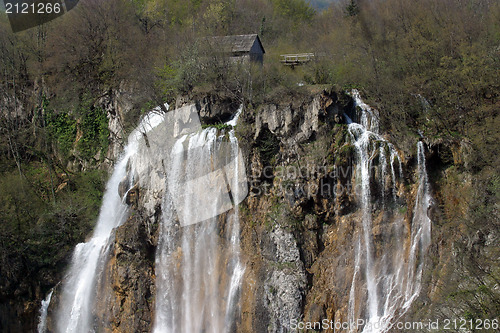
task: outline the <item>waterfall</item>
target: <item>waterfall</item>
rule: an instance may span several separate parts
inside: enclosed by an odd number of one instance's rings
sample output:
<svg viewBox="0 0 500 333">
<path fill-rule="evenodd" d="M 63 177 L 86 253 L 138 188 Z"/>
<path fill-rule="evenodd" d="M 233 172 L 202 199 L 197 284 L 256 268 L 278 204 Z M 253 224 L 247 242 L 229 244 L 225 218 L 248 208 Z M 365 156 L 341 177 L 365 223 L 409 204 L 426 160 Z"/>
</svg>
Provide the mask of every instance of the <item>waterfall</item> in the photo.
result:
<svg viewBox="0 0 500 333">
<path fill-rule="evenodd" d="M 63 281 L 62 292 L 56 314 L 56 332 L 93 332 L 97 329 L 95 304 L 107 295 L 97 295 L 97 289 L 104 277 L 109 250 L 114 240 L 114 229 L 126 221 L 129 215 L 129 207 L 123 201 L 131 187 L 141 188 L 141 206 L 151 217 L 157 205 L 161 204 L 162 217 L 156 256 L 156 293 L 154 332 L 229 332 L 233 330 L 234 320 L 244 268 L 240 260 L 240 234 L 238 204 L 246 197 L 248 190 L 244 166 L 234 129 L 242 107 L 227 124 L 230 130 L 219 134 L 214 127 L 202 130 L 195 105 L 189 105 L 164 114 L 157 108 L 146 116 L 128 138 L 128 143 L 107 184 L 99 217 L 93 234 L 89 241 L 76 245 L 70 268 Z M 46 317 L 48 303 L 42 307 Z"/>
<path fill-rule="evenodd" d="M 349 125 L 349 130 L 352 136 L 356 138 L 354 144 L 358 154 L 359 173 L 361 180 L 361 195 L 360 193 L 362 216 L 362 235 L 358 241 L 364 244 L 363 252 L 365 263 L 366 286 L 368 295 L 367 304 L 368 319 L 373 320 L 378 319 L 378 299 L 373 253 L 373 242 L 371 237 L 372 221 L 371 210 L 370 175 L 370 168 L 373 154 L 370 151 L 371 142 L 370 137 L 375 134 L 367 130 L 361 125 L 354 123 Z"/>
<path fill-rule="evenodd" d="M 420 291 L 424 260 L 425 253 L 431 242 L 431 226 L 432 222 L 427 213 L 428 209 L 432 203 L 432 198 L 430 194 L 430 189 L 425 162 L 425 148 L 423 142 L 419 140 L 418 145 L 418 163 L 419 185 L 415 203 L 411 229 L 411 243 L 409 261 L 407 272 L 407 285 L 405 291 L 405 300 L 404 309 L 408 309 L 412 302 L 418 295 Z"/>
<path fill-rule="evenodd" d="M 50 306 L 51 299 L 53 292 L 53 288 L 46 297 L 41 303 L 40 313 L 39 322 L 37 329 L 38 333 L 45 333 L 46 331 L 46 325 L 48 310 L 49 304 Z"/>
<path fill-rule="evenodd" d="M 358 122 L 362 127 L 374 133 L 377 133 L 379 129 L 379 118 L 377 110 L 373 109 L 368 105 L 361 99 L 359 91 L 354 88 L 351 92 L 351 96 L 353 97 L 354 101 L 356 107 Z"/>
<path fill-rule="evenodd" d="M 385 204 L 385 195 L 386 179 L 387 167 L 386 150 L 384 146 L 380 144 L 379 151 L 381 170 L 381 180 L 380 178 L 381 186 L 381 193 L 382 203 Z"/>
<path fill-rule="evenodd" d="M 79 332 L 86 333 L 94 331 L 93 316 L 94 305 L 97 295 L 96 285 L 105 267 L 108 251 L 114 236 L 113 230 L 120 225 L 127 219 L 128 208 L 119 195 L 119 185 L 127 175 L 127 164 L 136 154 L 143 135 L 158 125 L 163 119 L 163 115 L 157 110 L 143 119 L 138 128 L 132 132 L 128 139 L 128 143 L 122 156 L 115 166 L 114 170 L 107 184 L 97 223 L 92 236 L 89 241 L 77 245 L 74 251 L 71 264 L 68 272 L 63 281 L 63 286 L 61 298 L 56 315 L 57 332 L 75 333 Z M 128 176 L 130 185 L 135 181 L 132 176 Z"/>
<path fill-rule="evenodd" d="M 154 332 L 233 332 L 235 309 L 244 268 L 240 260 L 239 227 L 239 214 L 238 205 L 245 197 L 247 193 L 245 171 L 234 130 L 218 135 L 215 127 L 180 136 L 172 147 L 167 184 L 168 190 L 163 199 L 163 215 L 156 258 L 156 300 Z M 234 126 L 242 108 L 228 124 Z M 228 211 L 224 217 L 219 214 Z"/>
<path fill-rule="evenodd" d="M 390 163 L 391 170 L 392 188 L 392 195 L 393 201 L 396 201 L 397 191 L 397 186 L 395 170 L 394 165 L 395 161 L 397 157 L 397 154 L 394 148 L 391 150 Z"/>
<path fill-rule="evenodd" d="M 410 231 L 404 222 L 404 214 L 399 210 L 404 210 L 397 202 L 397 178 L 394 165 L 397 159 L 399 170 L 399 178 L 403 177 L 401 161 L 395 147 L 378 134 L 378 113 L 362 101 L 357 91 L 353 90 L 351 94 L 355 101 L 357 112 L 357 123 L 346 117 L 349 132 L 357 154 L 356 193 L 360 203 L 360 225 L 355 234 L 355 253 L 353 277 L 349 294 L 348 316 L 350 321 L 364 320 L 363 333 L 388 332 L 391 322 L 396 318 L 403 315 L 420 292 L 423 269 L 423 259 L 430 242 L 431 221 L 427 215 L 427 211 L 431 203 L 431 199 L 425 164 L 424 146 L 422 142 L 418 142 L 418 173 L 419 185 L 412 216 Z M 371 183 L 377 180 L 372 179 L 374 174 L 379 174 L 379 185 L 382 189 L 379 195 L 371 194 Z M 392 197 L 385 197 L 386 177 L 391 177 L 392 189 Z M 383 241 L 377 241 L 375 237 L 376 228 L 383 236 Z M 377 213 L 377 206 L 374 202 L 374 196 L 380 201 L 378 208 L 382 211 Z M 387 171 L 387 156 L 390 156 L 390 175 Z M 408 234 L 411 242 L 404 241 Z M 378 217 L 377 226 L 373 224 Z M 359 331 L 353 328 L 352 332 Z"/>
</svg>

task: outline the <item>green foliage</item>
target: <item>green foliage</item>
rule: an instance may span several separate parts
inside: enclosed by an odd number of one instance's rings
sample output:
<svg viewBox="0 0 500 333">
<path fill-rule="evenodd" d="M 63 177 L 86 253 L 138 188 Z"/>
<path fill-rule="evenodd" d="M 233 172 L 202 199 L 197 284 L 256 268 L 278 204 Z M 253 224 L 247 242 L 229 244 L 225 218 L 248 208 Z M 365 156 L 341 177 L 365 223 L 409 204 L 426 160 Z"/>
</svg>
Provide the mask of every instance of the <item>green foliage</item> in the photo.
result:
<svg viewBox="0 0 500 333">
<path fill-rule="evenodd" d="M 278 225 L 288 230 L 293 231 L 300 229 L 302 225 L 301 221 L 293 215 L 288 205 L 284 203 L 283 199 L 275 196 L 270 197 L 271 205 L 264 222 L 264 226 L 267 230 L 271 230 Z"/>
<path fill-rule="evenodd" d="M 81 138 L 78 140 L 77 145 L 78 150 L 82 157 L 89 159 L 91 158 L 99 152 L 103 155 L 106 153 L 108 145 L 108 139 L 109 135 L 108 122 L 105 111 L 100 108 L 92 105 L 90 99 L 83 99 L 78 110 L 78 114 L 81 118 L 80 127 L 82 134 Z"/>
<path fill-rule="evenodd" d="M 14 172 L 3 175 L 0 179 L 0 187 L 3 191 L 0 191 L 0 218 L 2 222 L 1 226 L 2 230 L 2 236 L 8 239 L 9 243 L 15 241 L 14 235 L 18 234 L 22 234 L 29 231 L 33 223 L 37 221 L 38 213 L 43 207 L 44 203 L 39 196 L 34 194 L 28 183 L 19 175 Z"/>
<path fill-rule="evenodd" d="M 64 112 L 56 113 L 48 107 L 48 103 L 45 99 L 44 104 L 44 114 L 45 126 L 50 140 L 56 143 L 59 152 L 66 158 L 68 157 L 72 148 L 76 138 L 77 126 L 76 122 L 68 113 Z"/>
<path fill-rule="evenodd" d="M 162 97 L 163 95 L 167 100 L 171 100 L 175 99 L 176 95 L 179 91 L 179 82 L 178 84 L 179 76 L 178 71 L 181 69 L 176 68 L 166 63 L 163 67 L 158 69 L 156 75 L 157 76 L 156 87 Z M 147 110 L 151 110 L 154 106 L 150 108 Z"/>
<path fill-rule="evenodd" d="M 156 0 L 150 2 L 156 3 L 160 3 L 164 6 L 166 11 L 165 16 L 169 16 L 171 25 L 180 25 L 184 24 L 189 23 L 188 19 L 190 15 L 190 11 L 198 6 L 200 1 L 198 0 L 190 0 L 184 1 L 180 0 L 160 1 Z M 156 5 L 157 8 L 161 6 Z"/>
<path fill-rule="evenodd" d="M 49 175 L 52 171 L 46 168 L 44 164 L 35 163 L 27 166 L 28 171 L 23 178 L 16 172 L 7 172 L 0 174 L 0 244 L 0 261 L 1 265 L 0 284 L 0 291 L 5 295 L 12 293 L 21 285 L 33 280 L 40 281 L 42 285 L 50 282 L 43 280 L 51 277 L 45 275 L 39 276 L 40 272 L 50 270 L 54 272 L 63 272 L 63 265 L 67 262 L 75 244 L 84 240 L 94 224 L 98 213 L 104 188 L 104 175 L 102 171 L 93 171 L 77 175 L 63 180 L 53 175 L 59 184 L 67 184 L 56 193 L 56 203 L 51 201 L 48 194 L 42 195 L 40 188 L 49 189 L 52 185 Z"/>
<path fill-rule="evenodd" d="M 224 123 L 218 123 L 214 124 L 202 124 L 202 127 L 203 129 L 213 127 L 211 128 L 215 128 L 220 131 L 230 129 L 232 128 L 232 126 Z"/>
<path fill-rule="evenodd" d="M 318 60 L 320 61 L 315 61 L 306 67 L 304 77 L 305 82 L 308 84 L 329 84 L 334 82 L 334 76 L 333 69 L 331 65 L 328 61 L 322 60 Z"/>
<path fill-rule="evenodd" d="M 304 82 L 303 72 L 293 71 L 281 65 L 277 57 L 274 59 L 269 59 L 267 64 L 266 62 L 263 67 L 253 68 L 250 74 L 251 79 L 252 95 L 247 99 L 255 105 L 258 105 L 267 102 L 286 99 L 291 101 L 295 99 L 298 99 L 308 93 L 305 87 L 298 85 Z"/>
<path fill-rule="evenodd" d="M 338 165 L 346 165 L 354 155 L 355 151 L 355 147 L 353 145 L 345 143 L 341 148 L 337 150 L 335 164 Z"/>
<path fill-rule="evenodd" d="M 179 60 L 173 65 L 176 67 L 177 77 L 177 92 L 184 93 L 190 91 L 194 85 L 198 84 L 201 80 L 202 76 L 202 69 L 200 65 L 199 58 L 200 58 L 199 47 L 196 43 L 187 47 L 181 54 Z"/>
<path fill-rule="evenodd" d="M 349 133 L 348 132 L 347 126 L 343 124 L 339 124 L 335 126 L 334 130 L 336 131 L 335 136 L 335 147 L 340 147 L 346 142 L 348 142 Z"/>
<path fill-rule="evenodd" d="M 464 134 L 464 123 L 471 121 L 470 117 L 484 101 L 485 96 L 495 96 L 491 92 L 499 83 L 493 69 L 498 67 L 498 54 L 493 51 L 498 45 L 498 25 L 490 24 L 498 15 L 498 6 L 475 3 L 469 7 L 461 6 L 453 1 L 446 5 L 433 1 L 425 1 L 416 5 L 409 1 L 390 1 L 352 2 L 347 5 L 349 16 L 341 16 L 337 10 L 322 13 L 318 24 L 329 24 L 324 34 L 319 33 L 322 52 L 329 55 L 325 64 L 308 74 L 307 83 L 315 83 L 330 79 L 342 84 L 355 83 L 367 88 L 366 93 L 375 97 L 375 102 L 391 106 L 382 115 L 384 125 L 396 132 L 405 128 L 418 126 L 422 130 L 443 135 Z M 430 106 L 426 111 L 415 98 L 418 94 L 426 98 Z M 435 20 L 431 17 L 441 17 L 445 19 Z M 463 22 L 460 26 L 454 22 Z"/>
<path fill-rule="evenodd" d="M 293 20 L 297 23 L 302 22 L 306 22 L 311 21 L 314 16 L 315 12 L 309 5 L 306 1 L 302 0 L 271 0 L 276 10 L 277 14 L 282 16 L 287 17 Z"/>
<path fill-rule="evenodd" d="M 345 11 L 347 16 L 354 16 L 358 15 L 359 11 L 359 7 L 356 0 L 350 0 L 349 4 L 346 7 Z"/>
<path fill-rule="evenodd" d="M 75 243 L 81 242 L 94 226 L 96 221 L 103 194 L 104 186 L 104 175 L 102 171 L 92 171 L 80 174 L 68 181 L 68 185 L 58 193 L 56 203 L 47 205 L 38 213 L 40 217 L 34 230 L 35 232 L 29 236 L 33 243 L 33 246 L 38 246 L 38 249 L 34 248 L 30 255 L 32 261 L 39 265 L 54 265 L 58 261 L 65 260 L 67 255 L 71 252 Z M 55 246 L 58 251 L 53 251 Z"/>
<path fill-rule="evenodd" d="M 229 0 L 212 0 L 207 4 L 201 17 L 204 22 L 205 27 L 208 32 L 213 35 L 217 35 L 220 31 L 225 31 L 229 25 L 234 8 L 234 1 Z"/>
<path fill-rule="evenodd" d="M 90 159 L 100 152 L 102 157 L 107 151 L 109 133 L 107 116 L 105 112 L 101 108 L 93 106 L 90 98 L 85 97 L 78 108 L 76 114 L 79 120 L 75 120 L 74 116 L 64 111 L 57 113 L 49 107 L 48 101 L 44 99 L 43 103 L 45 127 L 50 141 L 56 144 L 58 153 L 62 154 L 64 159 L 68 158 L 73 148 L 76 148 L 80 156 L 86 159 Z M 82 136 L 77 139 L 77 135 L 80 130 Z"/>
<path fill-rule="evenodd" d="M 277 137 L 273 134 L 266 128 L 263 128 L 257 139 L 257 148 L 259 149 L 260 155 L 261 160 L 264 166 L 274 166 L 276 156 L 279 152 L 280 147 L 280 143 Z"/>
</svg>

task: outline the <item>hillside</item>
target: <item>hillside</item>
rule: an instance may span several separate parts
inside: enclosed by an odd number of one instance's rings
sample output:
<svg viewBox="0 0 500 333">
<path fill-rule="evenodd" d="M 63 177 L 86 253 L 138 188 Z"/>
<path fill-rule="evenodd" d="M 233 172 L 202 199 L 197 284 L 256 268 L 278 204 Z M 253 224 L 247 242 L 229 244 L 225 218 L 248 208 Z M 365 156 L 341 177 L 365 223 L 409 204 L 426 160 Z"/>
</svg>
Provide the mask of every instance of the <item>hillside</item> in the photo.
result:
<svg viewBox="0 0 500 333">
<path fill-rule="evenodd" d="M 499 173 L 500 5 L 494 1 L 423 0 L 331 1 L 326 9 L 323 1 L 245 0 L 189 1 L 161 0 L 81 0 L 75 9 L 47 24 L 13 34 L 5 13 L 0 16 L 0 156 L 0 332 L 37 332 L 42 301 L 50 294 L 43 331 L 64 331 L 64 325 L 103 331 L 134 332 L 161 331 L 160 322 L 174 331 L 289 332 L 297 322 L 346 321 L 351 319 L 401 321 L 466 320 L 474 327 L 500 317 L 498 226 Z M 68 276 L 79 277 L 75 262 L 91 262 L 90 245 L 103 232 L 102 253 L 94 256 L 96 268 L 88 280 L 88 304 L 80 319 L 61 314 L 70 302 Z M 232 61 L 205 37 L 257 33 L 265 50 L 263 64 Z M 185 199 L 194 189 L 177 187 L 203 171 L 212 174 L 210 183 L 195 189 L 209 198 L 228 193 L 232 209 L 213 203 L 205 207 Z M 194 112 L 186 126 L 185 147 L 173 139 L 179 129 L 165 120 L 188 109 Z M 280 54 L 314 53 L 314 61 L 291 68 L 280 63 Z M 198 211 L 216 211 L 209 222 L 180 227 L 183 216 L 198 221 Z M 213 166 L 222 153 L 224 174 L 193 169 L 195 165 Z M 200 313 L 201 320 L 189 327 L 187 318 L 177 321 L 180 315 Z M 123 215 L 104 218 L 108 201 Z M 183 153 L 186 161 L 176 164 L 169 147 Z M 225 184 L 213 194 L 208 189 L 223 178 Z M 162 115 L 156 127 L 146 130 L 155 115 Z M 235 184 L 230 181 L 243 171 L 247 177 Z M 190 156 L 188 145 L 200 148 Z M 104 219 L 114 222 L 102 229 Z M 201 300 L 205 310 L 193 305 Z M 206 251 L 195 248 L 200 242 Z"/>
</svg>

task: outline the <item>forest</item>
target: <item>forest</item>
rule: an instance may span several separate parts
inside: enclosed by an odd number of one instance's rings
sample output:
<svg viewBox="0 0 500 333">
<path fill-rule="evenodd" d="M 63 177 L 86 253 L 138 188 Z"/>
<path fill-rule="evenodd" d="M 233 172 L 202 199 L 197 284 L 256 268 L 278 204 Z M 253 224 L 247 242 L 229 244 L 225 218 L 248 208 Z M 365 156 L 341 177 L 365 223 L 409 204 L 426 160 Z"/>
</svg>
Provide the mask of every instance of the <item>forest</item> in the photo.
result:
<svg viewBox="0 0 500 333">
<path fill-rule="evenodd" d="M 478 234 L 499 228 L 498 202 L 500 197 L 499 120 L 500 98 L 500 2 L 492 0 L 346 0 L 329 3 L 319 2 L 320 10 L 301 0 L 81 0 L 76 8 L 54 21 L 19 33 L 13 33 L 5 12 L 0 16 L 0 303 L 31 302 L 32 312 L 38 307 L 37 299 L 60 279 L 75 244 L 86 239 L 94 226 L 109 170 L 115 161 L 107 159 L 109 129 L 106 112 L 101 102 L 126 88 L 134 91 L 134 112 L 124 119 L 125 137 L 135 126 L 140 116 L 155 106 L 167 103 L 174 105 L 177 97 L 213 92 L 237 97 L 251 109 L 265 102 L 323 89 L 345 90 L 356 88 L 362 92 L 369 104 L 380 110 L 381 129 L 404 151 L 415 150 L 412 143 L 420 137 L 430 138 L 437 146 L 460 144 L 469 151 L 469 160 L 456 166 L 452 154 L 445 161 L 447 178 L 428 170 L 442 192 L 439 237 L 445 242 L 452 242 L 458 254 L 448 288 L 442 292 L 442 303 L 434 305 L 437 309 L 448 307 L 459 318 L 499 318 L 500 296 L 498 285 L 500 279 L 499 248 L 474 256 L 464 249 Z M 229 62 L 204 42 L 206 37 L 258 33 L 266 52 L 263 65 L 242 66 Z M 315 61 L 291 70 L 279 63 L 281 53 L 315 53 Z M 476 289 L 460 288 L 463 278 L 472 281 Z M 464 179 L 474 179 L 471 186 L 463 187 Z M 496 281 L 496 291 L 486 281 Z"/>
</svg>

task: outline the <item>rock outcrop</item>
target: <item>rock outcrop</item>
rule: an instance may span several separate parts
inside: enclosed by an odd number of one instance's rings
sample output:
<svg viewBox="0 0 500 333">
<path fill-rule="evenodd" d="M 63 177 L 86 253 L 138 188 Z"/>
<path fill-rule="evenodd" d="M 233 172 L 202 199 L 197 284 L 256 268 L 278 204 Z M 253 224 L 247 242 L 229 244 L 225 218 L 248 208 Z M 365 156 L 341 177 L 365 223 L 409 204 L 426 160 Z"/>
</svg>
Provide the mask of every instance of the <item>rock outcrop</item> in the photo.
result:
<svg viewBox="0 0 500 333">
<path fill-rule="evenodd" d="M 358 112 L 349 96 L 329 91 L 297 100 L 264 104 L 256 107 L 246 106 L 235 129 L 246 164 L 250 194 L 240 206 L 241 244 L 241 259 L 245 267 L 235 328 L 236 332 L 290 332 L 291 321 L 347 321 L 349 316 L 350 292 L 355 272 L 356 237 L 361 233 L 359 225 L 363 218 L 356 187 L 359 182 L 353 141 L 347 129 L 345 115 L 356 120 Z M 99 289 L 104 296 L 98 303 L 99 332 L 149 332 L 154 318 L 155 286 L 155 253 L 158 242 L 158 226 L 162 214 L 161 189 L 158 184 L 164 183 L 165 173 L 156 174 L 153 188 L 145 188 L 141 178 L 147 173 L 136 175 L 136 185 L 123 183 L 120 194 L 131 208 L 131 215 L 127 222 L 116 229 L 114 242 L 109 250 L 108 261 Z M 403 160 L 393 154 L 388 164 L 381 166 L 387 152 L 378 151 L 371 158 L 370 183 L 373 224 L 374 253 L 382 253 L 385 247 L 398 246 L 390 236 L 390 227 L 398 220 L 410 231 L 418 185 L 416 158 Z M 229 119 L 239 106 L 237 101 L 210 96 L 197 101 L 196 106 L 203 123 L 215 124 Z M 181 97 L 177 102 L 178 106 L 193 100 Z M 440 214 L 434 205 L 429 213 L 435 217 Z M 410 242 L 408 233 L 402 236 L 402 244 Z M 353 305 L 353 311 L 363 313 L 359 305 Z M 456 160 L 460 154 L 456 148 L 452 157 Z M 150 145 L 162 145 L 160 140 Z M 147 152 L 149 144 L 141 148 Z M 149 170 L 145 163 L 143 170 Z"/>
</svg>

